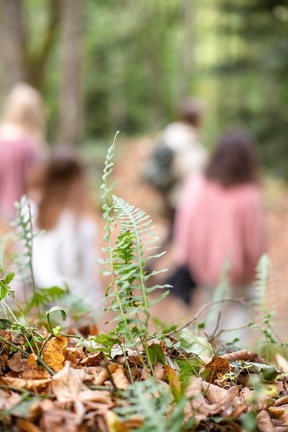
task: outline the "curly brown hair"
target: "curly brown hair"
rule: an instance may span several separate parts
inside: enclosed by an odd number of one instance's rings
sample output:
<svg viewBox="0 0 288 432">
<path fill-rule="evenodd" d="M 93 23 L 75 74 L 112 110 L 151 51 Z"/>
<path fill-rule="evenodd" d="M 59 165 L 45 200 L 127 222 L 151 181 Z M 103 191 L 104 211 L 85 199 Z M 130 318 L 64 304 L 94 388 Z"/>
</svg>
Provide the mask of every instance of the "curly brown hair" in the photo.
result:
<svg viewBox="0 0 288 432">
<path fill-rule="evenodd" d="M 206 176 L 207 178 L 218 182 L 225 187 L 229 187 L 245 183 L 255 183 L 258 179 L 258 160 L 256 152 L 256 147 L 254 142 L 250 135 L 245 131 L 240 129 L 236 129 L 226 132 L 219 141 L 217 146 L 206 169 Z"/>
</svg>

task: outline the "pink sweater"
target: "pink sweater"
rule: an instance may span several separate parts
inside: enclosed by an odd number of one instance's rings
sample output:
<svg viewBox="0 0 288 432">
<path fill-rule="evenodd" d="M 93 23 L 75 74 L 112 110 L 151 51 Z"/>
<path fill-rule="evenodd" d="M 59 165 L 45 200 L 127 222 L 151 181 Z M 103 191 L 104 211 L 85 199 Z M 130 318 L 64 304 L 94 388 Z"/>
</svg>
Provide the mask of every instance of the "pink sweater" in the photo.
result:
<svg viewBox="0 0 288 432">
<path fill-rule="evenodd" d="M 255 274 L 255 268 L 259 259 L 265 250 L 264 227 L 261 205 L 261 199 L 259 187 L 253 184 L 246 184 L 224 189 L 220 184 L 210 181 L 203 176 L 196 175 L 192 177 L 186 182 L 176 217 L 174 239 L 176 258 L 180 264 L 187 264 L 198 283 L 208 285 L 216 285 L 227 261 L 229 268 L 229 275 L 232 282 L 237 283 L 252 281 Z"/>
<path fill-rule="evenodd" d="M 14 203 L 19 200 L 24 192 L 25 183 L 28 174 L 30 170 L 38 160 L 34 144 L 27 139 L 7 140 L 4 138 L 0 137 L 0 210 L 1 216 L 5 219 L 10 220 L 14 218 L 16 213 L 15 210 Z"/>
</svg>

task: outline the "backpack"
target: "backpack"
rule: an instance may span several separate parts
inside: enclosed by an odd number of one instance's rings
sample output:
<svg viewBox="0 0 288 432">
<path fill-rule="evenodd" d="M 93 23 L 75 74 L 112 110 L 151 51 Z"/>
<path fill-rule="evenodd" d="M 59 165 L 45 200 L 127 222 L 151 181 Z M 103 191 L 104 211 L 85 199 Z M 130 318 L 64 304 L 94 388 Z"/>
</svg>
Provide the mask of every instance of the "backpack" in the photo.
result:
<svg viewBox="0 0 288 432">
<path fill-rule="evenodd" d="M 166 193 L 172 188 L 176 181 L 173 171 L 173 166 L 174 152 L 171 148 L 166 145 L 164 141 L 160 141 L 155 148 L 151 153 L 146 164 L 144 174 L 144 178 L 146 182 L 157 190 L 161 193 Z"/>
</svg>

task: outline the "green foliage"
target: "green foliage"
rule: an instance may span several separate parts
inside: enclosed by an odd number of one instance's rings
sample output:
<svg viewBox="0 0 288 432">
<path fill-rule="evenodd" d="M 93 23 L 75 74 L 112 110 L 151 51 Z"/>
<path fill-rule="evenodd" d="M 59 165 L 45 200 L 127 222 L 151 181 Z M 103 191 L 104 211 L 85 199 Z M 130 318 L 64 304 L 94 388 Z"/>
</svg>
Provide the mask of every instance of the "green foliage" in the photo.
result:
<svg viewBox="0 0 288 432">
<path fill-rule="evenodd" d="M 122 416 L 128 418 L 136 414 L 140 415 L 143 419 L 143 424 L 136 429 L 140 432 L 180 432 L 185 430 L 185 425 L 183 424 L 184 408 L 186 402 L 185 398 L 178 400 L 176 405 L 170 388 L 163 390 L 163 386 L 159 385 L 154 379 L 147 379 L 144 381 L 135 383 L 122 394 L 125 399 L 129 400 L 129 405 L 125 404 L 121 407 L 114 410 Z"/>
<path fill-rule="evenodd" d="M 16 255 L 14 260 L 15 262 L 18 276 L 20 276 L 24 284 L 32 284 L 33 290 L 35 294 L 36 288 L 35 284 L 32 264 L 33 242 L 34 234 L 32 222 L 32 217 L 31 208 L 25 196 L 23 196 L 20 201 L 15 203 L 15 205 L 17 212 L 17 218 L 13 224 L 16 228 L 16 234 L 21 246 L 21 251 Z"/>
<path fill-rule="evenodd" d="M 158 285 L 147 288 L 146 283 L 151 276 L 146 272 L 145 267 L 148 259 L 157 257 L 154 255 L 146 255 L 147 251 L 153 250 L 150 244 L 157 240 L 151 221 L 144 212 L 127 203 L 122 199 L 110 194 L 116 183 L 108 184 L 108 176 L 112 173 L 113 167 L 112 157 L 113 159 L 117 133 L 113 143 L 108 151 L 105 163 L 102 188 L 104 192 L 102 196 L 104 202 L 103 206 L 105 223 L 105 239 L 109 245 L 103 250 L 109 257 L 99 262 L 106 265 L 105 274 L 111 277 L 110 282 L 106 290 L 106 296 L 110 302 L 107 309 L 116 313 L 115 319 L 118 323 L 115 332 L 121 340 L 124 352 L 127 347 L 135 345 L 135 339 L 142 343 L 146 350 L 147 357 L 149 361 L 149 351 L 147 345 L 149 321 L 151 317 L 149 308 L 169 293 L 163 292 L 156 300 L 150 300 L 149 296 L 154 290 L 165 287 Z M 120 227 L 114 244 L 112 234 L 118 222 Z"/>
</svg>

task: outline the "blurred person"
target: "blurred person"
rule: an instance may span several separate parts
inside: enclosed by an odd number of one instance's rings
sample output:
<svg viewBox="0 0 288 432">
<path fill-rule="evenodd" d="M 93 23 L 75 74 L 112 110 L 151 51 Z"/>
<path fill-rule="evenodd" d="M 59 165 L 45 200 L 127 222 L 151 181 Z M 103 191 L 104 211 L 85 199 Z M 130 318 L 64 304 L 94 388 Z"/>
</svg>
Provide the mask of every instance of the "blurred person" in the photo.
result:
<svg viewBox="0 0 288 432">
<path fill-rule="evenodd" d="M 260 188 L 258 182 L 258 163 L 255 146 L 251 138 L 244 130 L 232 130 L 224 135 L 220 140 L 203 175 L 191 175 L 184 186 L 180 202 L 176 214 L 173 244 L 176 262 L 188 270 L 193 280 L 200 289 L 199 294 L 202 298 L 202 304 L 212 301 L 214 291 L 221 277 L 224 267 L 228 264 L 227 275 L 231 284 L 233 298 L 243 298 L 247 300 L 254 294 L 251 284 L 255 276 L 255 269 L 260 258 L 265 251 L 265 240 L 263 216 Z M 230 326 L 240 326 L 248 323 L 249 309 L 241 306 L 235 302 L 228 305 L 224 317 L 224 323 L 228 321 Z M 183 294 L 179 285 L 174 293 L 180 290 L 180 298 Z"/>
<path fill-rule="evenodd" d="M 25 184 L 29 171 L 38 161 L 45 152 L 45 116 L 42 98 L 39 92 L 27 84 L 21 83 L 15 86 L 10 93 L 4 103 L 3 108 L 0 125 L 0 151 L 1 155 L 0 162 L 0 216 L 5 222 L 10 221 L 14 218 L 16 213 L 14 206 L 15 201 L 18 201 L 25 191 Z"/>
<path fill-rule="evenodd" d="M 76 155 L 71 148 L 59 147 L 49 159 L 31 173 L 28 185 L 28 197 L 31 204 L 31 212 L 34 216 L 33 223 L 36 232 L 44 229 L 33 240 L 33 269 L 36 287 L 47 288 L 54 286 L 63 288 L 68 287 L 72 295 L 72 305 L 86 305 L 89 317 L 99 314 L 101 301 L 103 296 L 101 284 L 98 275 L 97 259 L 98 255 L 97 236 L 98 226 L 90 209 L 89 192 L 84 168 Z"/>
<path fill-rule="evenodd" d="M 200 133 L 203 117 L 203 112 L 200 104 L 193 100 L 188 100 L 183 102 L 180 106 L 177 119 L 166 126 L 156 139 L 156 145 L 149 158 L 145 168 L 144 176 L 149 184 L 160 192 L 163 198 L 164 204 L 164 214 L 167 218 L 169 222 L 171 232 L 173 226 L 175 211 L 178 203 L 181 190 L 185 179 L 192 173 L 196 173 L 203 170 L 208 160 L 208 153 L 206 149 L 200 141 Z"/>
</svg>

